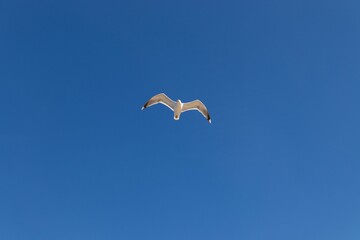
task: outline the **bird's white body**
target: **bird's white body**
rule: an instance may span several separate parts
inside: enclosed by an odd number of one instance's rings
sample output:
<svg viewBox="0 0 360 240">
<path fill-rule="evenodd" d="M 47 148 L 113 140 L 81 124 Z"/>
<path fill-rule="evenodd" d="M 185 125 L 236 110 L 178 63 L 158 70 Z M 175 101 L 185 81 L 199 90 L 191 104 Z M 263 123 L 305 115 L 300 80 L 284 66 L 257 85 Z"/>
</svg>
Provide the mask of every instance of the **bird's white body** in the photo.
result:
<svg viewBox="0 0 360 240">
<path fill-rule="evenodd" d="M 191 110 L 195 110 L 199 111 L 211 124 L 211 119 L 207 109 L 205 105 L 199 100 L 195 100 L 190 102 L 184 103 L 181 102 L 181 100 L 177 100 L 176 102 L 171 99 L 163 93 L 161 93 L 154 96 L 148 101 L 146 102 L 142 108 L 142 110 L 153 105 L 160 103 L 166 106 L 171 109 L 174 113 L 174 120 L 179 120 L 180 118 L 181 113 L 187 111 Z"/>
<path fill-rule="evenodd" d="M 179 100 L 177 100 L 176 105 L 174 109 L 174 120 L 179 120 L 180 118 L 180 117 L 183 107 L 184 104 Z"/>
</svg>

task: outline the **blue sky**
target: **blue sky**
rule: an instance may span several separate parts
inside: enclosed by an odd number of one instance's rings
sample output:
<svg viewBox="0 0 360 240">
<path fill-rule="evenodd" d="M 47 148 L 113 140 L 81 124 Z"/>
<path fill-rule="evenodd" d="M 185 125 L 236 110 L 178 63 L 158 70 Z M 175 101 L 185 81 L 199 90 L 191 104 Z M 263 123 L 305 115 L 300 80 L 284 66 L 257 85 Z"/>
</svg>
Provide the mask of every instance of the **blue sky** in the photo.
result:
<svg viewBox="0 0 360 240">
<path fill-rule="evenodd" d="M 0 239 L 18 240 L 27 239 L 210 239 L 329 239 L 360 239 L 360 127 L 360 67 L 360 5 L 358 1 L 89 1 L 25 1 L 14 0 L 0 2 Z M 213 122 L 210 126 L 199 113 L 191 112 L 182 115 L 180 121 L 174 121 L 172 113 L 165 107 L 157 105 L 141 112 L 140 107 L 153 95 L 163 91 L 173 98 L 188 101 L 199 98 L 208 106 Z"/>
</svg>

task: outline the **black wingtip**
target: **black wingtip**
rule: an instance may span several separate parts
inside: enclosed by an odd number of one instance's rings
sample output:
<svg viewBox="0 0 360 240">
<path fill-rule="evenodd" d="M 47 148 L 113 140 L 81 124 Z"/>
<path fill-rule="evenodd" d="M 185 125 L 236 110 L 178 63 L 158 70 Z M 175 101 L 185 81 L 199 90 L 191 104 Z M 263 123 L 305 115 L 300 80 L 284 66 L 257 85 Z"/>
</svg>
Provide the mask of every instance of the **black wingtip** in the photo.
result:
<svg viewBox="0 0 360 240">
<path fill-rule="evenodd" d="M 149 102 L 146 102 L 143 106 L 141 110 L 145 109 L 146 107 L 147 109 L 148 103 Z"/>
</svg>

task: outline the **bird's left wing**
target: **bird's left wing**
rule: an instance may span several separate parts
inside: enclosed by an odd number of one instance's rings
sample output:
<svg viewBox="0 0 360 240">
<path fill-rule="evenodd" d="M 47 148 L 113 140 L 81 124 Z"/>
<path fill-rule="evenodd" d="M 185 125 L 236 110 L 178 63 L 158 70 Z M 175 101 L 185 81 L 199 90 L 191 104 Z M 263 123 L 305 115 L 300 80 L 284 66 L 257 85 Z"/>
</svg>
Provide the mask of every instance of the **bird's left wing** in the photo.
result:
<svg viewBox="0 0 360 240">
<path fill-rule="evenodd" d="M 209 113 L 205 105 L 199 100 L 195 100 L 187 103 L 184 103 L 182 110 L 182 112 L 188 111 L 191 110 L 196 110 L 200 112 L 209 122 L 210 124 L 211 122 L 211 118 Z"/>
<path fill-rule="evenodd" d="M 176 104 L 176 102 L 169 98 L 166 94 L 162 93 L 161 93 L 154 96 L 148 101 L 146 102 L 142 108 L 142 111 L 145 108 L 149 107 L 156 104 L 160 103 L 166 106 L 172 110 L 173 112 Z"/>
</svg>

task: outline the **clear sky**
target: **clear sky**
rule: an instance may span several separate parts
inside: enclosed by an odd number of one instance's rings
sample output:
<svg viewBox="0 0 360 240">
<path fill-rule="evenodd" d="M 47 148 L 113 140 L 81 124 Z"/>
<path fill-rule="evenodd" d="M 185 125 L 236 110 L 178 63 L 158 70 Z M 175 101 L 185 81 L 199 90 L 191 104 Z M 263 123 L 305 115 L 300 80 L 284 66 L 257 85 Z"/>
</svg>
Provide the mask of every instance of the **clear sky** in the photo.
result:
<svg viewBox="0 0 360 240">
<path fill-rule="evenodd" d="M 37 1 L 0 1 L 0 239 L 9 240 L 93 240 L 114 239 L 144 240 L 222 239 L 327 240 L 358 240 L 360 236 L 360 1 L 333 0 L 179 1 L 168 0 L 150 1 Z M 210 125 L 198 112 L 186 112 L 179 121 L 174 121 L 172 111 L 158 104 L 141 112 L 141 107 L 151 96 L 161 92 L 184 102 L 199 98 L 207 105 L 213 121 Z"/>
</svg>

